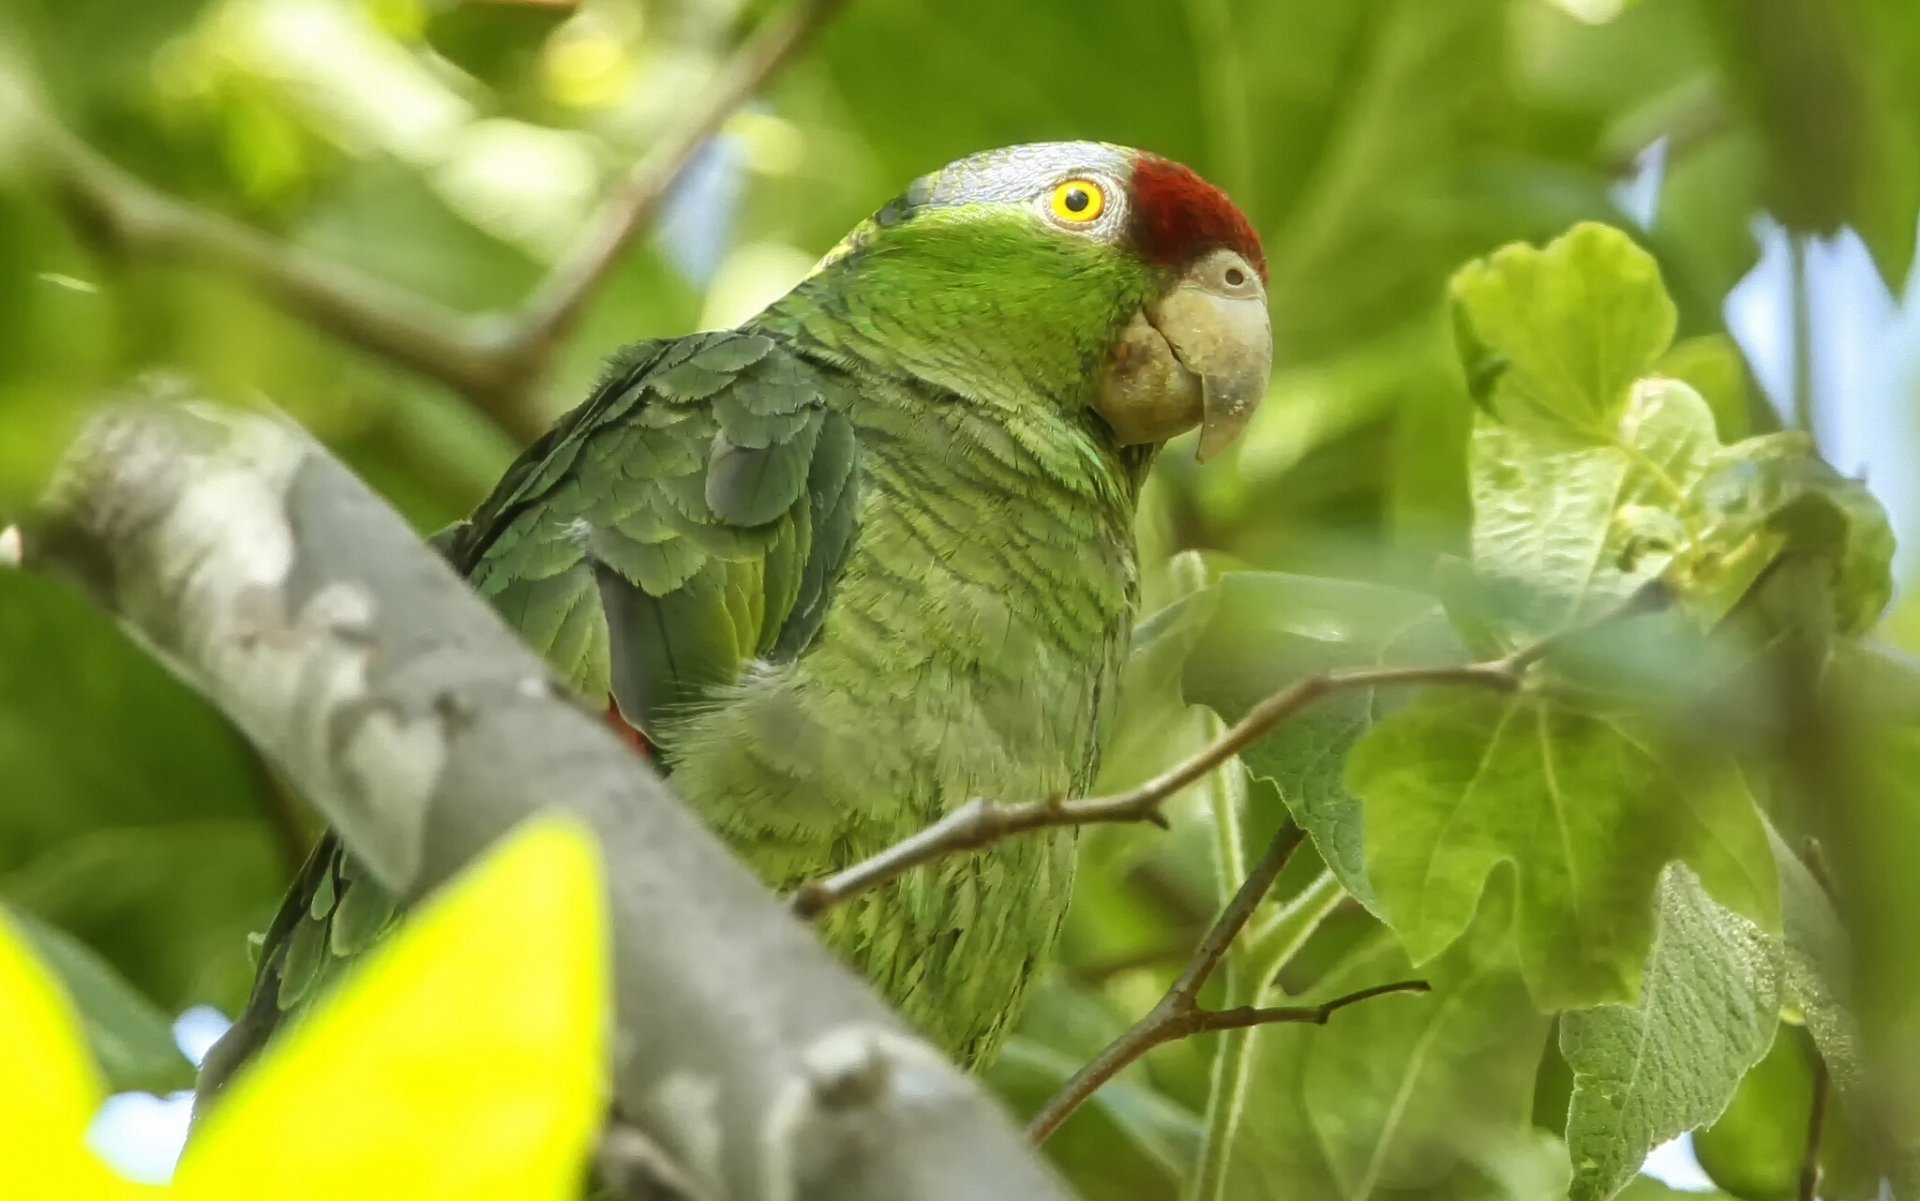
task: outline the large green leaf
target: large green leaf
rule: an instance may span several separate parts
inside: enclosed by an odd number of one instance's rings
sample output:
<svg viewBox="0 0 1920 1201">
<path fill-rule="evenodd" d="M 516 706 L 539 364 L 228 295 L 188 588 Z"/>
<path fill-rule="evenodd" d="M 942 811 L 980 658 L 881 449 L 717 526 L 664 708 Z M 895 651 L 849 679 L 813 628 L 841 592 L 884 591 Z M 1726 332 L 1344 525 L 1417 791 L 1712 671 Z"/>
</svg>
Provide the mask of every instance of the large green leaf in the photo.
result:
<svg viewBox="0 0 1920 1201">
<path fill-rule="evenodd" d="M 1701 625 L 1717 622 L 1777 556 L 1788 550 L 1816 555 L 1832 563 L 1831 598 L 1843 632 L 1860 632 L 1876 620 L 1890 593 L 1891 534 L 1878 502 L 1859 483 L 1834 473 L 1800 434 L 1770 434 L 1721 446 L 1720 429 L 1738 428 L 1745 369 L 1723 342 L 1697 338 L 1669 350 L 1674 315 L 1652 259 L 1618 231 L 1583 225 L 1543 249 L 1511 246 L 1455 275 L 1453 290 L 1465 367 L 1488 410 L 1477 417 L 1470 454 L 1473 566 L 1509 625 L 1526 637 L 1538 637 L 1588 619 L 1659 577 L 1678 590 Z M 1687 380 L 1719 396 L 1716 411 Z"/>
<path fill-rule="evenodd" d="M 1424 971 L 1434 993 L 1380 997 L 1339 1012 L 1324 1026 L 1275 1026 L 1259 1031 L 1248 1112 L 1233 1150 L 1227 1195 L 1287 1201 L 1358 1201 L 1390 1197 L 1400 1201 L 1532 1201 L 1564 1194 L 1567 1178 L 1565 1151 L 1552 1137 L 1527 1128 L 1535 1067 L 1547 1033 L 1547 1021 L 1532 1008 L 1505 941 L 1505 916 L 1490 909 L 1471 936 Z M 1411 975 L 1411 965 L 1390 940 L 1376 940 L 1348 957 L 1315 985 L 1314 996 L 1328 996 Z"/>
<path fill-rule="evenodd" d="M 1365 803 L 1366 869 L 1382 907 L 1417 963 L 1431 960 L 1468 928 L 1493 869 L 1508 864 L 1515 887 L 1520 967 L 1536 1000 L 1547 1010 L 1637 1000 L 1655 929 L 1654 894 L 1659 873 L 1672 859 L 1686 859 L 1715 897 L 1771 926 L 1778 916 L 1777 883 L 1764 825 L 1738 775 L 1713 763 L 1684 764 L 1665 753 L 1659 733 L 1626 716 L 1583 711 L 1527 694 L 1505 695 L 1454 688 L 1434 691 L 1378 724 L 1354 747 L 1346 784 Z"/>
<path fill-rule="evenodd" d="M 1660 892 L 1660 925 L 1638 1006 L 1609 1005 L 1565 1015 L 1561 1025 L 1560 1046 L 1575 1078 L 1566 1138 L 1574 1169 L 1572 1201 L 1602 1201 L 1623 1187 L 1657 1144 L 1716 1119 L 1728 1104 L 1747 1069 L 1765 1053 L 1772 1040 L 1779 1010 L 1781 973 L 1774 943 L 1761 929 L 1713 902 L 1686 867 L 1668 867 Z"/>
</svg>

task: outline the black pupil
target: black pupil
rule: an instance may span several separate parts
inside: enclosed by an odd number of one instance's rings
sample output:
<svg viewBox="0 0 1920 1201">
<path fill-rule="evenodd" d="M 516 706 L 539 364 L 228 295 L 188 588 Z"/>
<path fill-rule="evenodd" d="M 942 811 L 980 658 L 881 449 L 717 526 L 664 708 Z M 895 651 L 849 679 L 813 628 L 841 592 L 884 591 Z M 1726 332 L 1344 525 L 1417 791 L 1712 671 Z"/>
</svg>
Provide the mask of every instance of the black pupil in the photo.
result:
<svg viewBox="0 0 1920 1201">
<path fill-rule="evenodd" d="M 1225 274 L 1225 280 L 1229 286 L 1238 286 L 1245 282 L 1245 276 L 1238 268 L 1230 268 Z"/>
<path fill-rule="evenodd" d="M 1064 199 L 1064 206 L 1068 211 L 1076 213 L 1082 212 L 1089 206 L 1091 199 L 1087 191 L 1081 188 L 1076 187 L 1069 190 Z"/>
</svg>

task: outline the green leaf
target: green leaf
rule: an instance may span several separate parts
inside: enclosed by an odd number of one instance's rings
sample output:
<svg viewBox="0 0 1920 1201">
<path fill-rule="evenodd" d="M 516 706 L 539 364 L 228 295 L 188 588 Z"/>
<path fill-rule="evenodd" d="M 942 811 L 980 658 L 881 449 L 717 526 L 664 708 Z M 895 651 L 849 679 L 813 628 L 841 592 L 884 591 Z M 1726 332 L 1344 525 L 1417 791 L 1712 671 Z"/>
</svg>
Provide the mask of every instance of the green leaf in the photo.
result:
<svg viewBox="0 0 1920 1201">
<path fill-rule="evenodd" d="M 1457 334 L 1475 395 L 1504 420 L 1543 425 L 1577 437 L 1610 442 L 1632 385 L 1672 342 L 1678 317 L 1652 257 L 1623 233 L 1603 225 L 1583 223 L 1542 249 L 1512 244 L 1458 271 L 1451 284 Z"/>
<path fill-rule="evenodd" d="M 1537 428 L 1507 425 L 1484 415 L 1478 417 L 1469 456 L 1474 511 L 1473 562 L 1482 583 L 1504 600 L 1510 623 L 1533 638 L 1605 612 L 1666 572 L 1689 539 L 1690 493 L 1717 449 L 1712 413 L 1698 395 L 1676 381 L 1652 379 L 1635 386 L 1604 443 Z"/>
<path fill-rule="evenodd" d="M 1756 395 L 1744 355 L 1730 335 L 1717 333 L 1684 339 L 1675 344 L 1652 365 L 1651 373 L 1679 380 L 1701 396 L 1713 414 L 1718 435 L 1722 441 L 1731 441 L 1745 435 L 1750 428 Z"/>
<path fill-rule="evenodd" d="M 1247 1112 L 1231 1157 L 1226 1195 L 1292 1201 L 1365 1201 L 1370 1198 L 1529 1201 L 1564 1195 L 1567 1179 L 1565 1151 L 1551 1135 L 1528 1128 L 1535 1068 L 1547 1034 L 1548 1020 L 1535 1011 L 1514 968 L 1503 915 L 1490 907 L 1468 939 L 1426 969 L 1431 995 L 1386 995 L 1341 1010 L 1323 1027 L 1283 1025 L 1259 1029 Z M 1330 996 L 1416 974 L 1390 939 L 1380 938 L 1350 955 L 1315 985 L 1312 996 Z"/>
<path fill-rule="evenodd" d="M 1212 707 L 1227 723 L 1237 721 L 1258 702 L 1311 674 L 1340 668 L 1428 665 L 1461 661 L 1465 654 L 1434 598 L 1415 592 L 1364 583 L 1276 573 L 1233 572 L 1147 624 L 1148 653 L 1158 655 L 1177 627 L 1184 630 L 1181 688 L 1187 700 Z M 1370 908 L 1377 905 L 1365 874 L 1360 807 L 1343 783 L 1344 763 L 1350 746 L 1396 698 L 1367 689 L 1321 700 L 1241 755 L 1253 775 L 1273 781 L 1295 819 L 1309 832 L 1323 857 L 1348 892 Z"/>
<path fill-rule="evenodd" d="M 1912 261 L 1920 196 L 1920 100 L 1910 83 L 1920 71 L 1920 34 L 1906 0 L 1859 0 L 1843 4 L 1808 3 L 1803 0 L 1704 0 L 1698 5 L 1715 40 L 1727 104 L 1735 120 L 1758 136 L 1767 158 L 1767 208 L 1792 230 L 1824 235 L 1848 225 L 1859 231 L 1889 289 L 1903 288 Z"/>
<path fill-rule="evenodd" d="M 1715 1183 L 1742 1201 L 1793 1201 L 1799 1192 L 1817 1055 L 1806 1030 L 1782 1024 L 1769 1052 L 1746 1076 L 1720 1119 L 1694 1135 L 1695 1156 Z M 1844 1096 L 1830 1095 L 1821 1141 L 1823 1175 L 1820 1196 L 1829 1201 L 1877 1201 L 1881 1194 L 1869 1153 L 1854 1129 Z"/>
<path fill-rule="evenodd" d="M 1726 1108 L 1747 1069 L 1764 1055 L 1772 1040 L 1778 1016 L 1781 982 L 1775 943 L 1758 927 L 1713 902 L 1685 866 L 1669 866 L 1662 882 L 1660 923 L 1639 1006 L 1607 1005 L 1566 1015 L 1561 1026 L 1561 1049 L 1575 1076 L 1566 1140 L 1575 1170 L 1571 1201 L 1602 1201 L 1622 1188 L 1657 1144 L 1716 1119 Z"/>
<path fill-rule="evenodd" d="M 76 1009 L 90 1049 L 111 1090 L 163 1093 L 192 1087 L 195 1069 L 176 1046 L 169 1017 L 121 976 L 85 943 L 15 907 L 0 903 L 0 914 L 23 936 L 36 955 L 59 977 Z"/>
<path fill-rule="evenodd" d="M 1873 628 L 1891 597 L 1894 538 L 1885 510 L 1861 482 L 1841 475 L 1818 458 L 1811 442 L 1803 433 L 1784 432 L 1751 438 L 1716 452 L 1697 488 L 1700 505 L 1713 515 L 1705 541 L 1712 550 L 1729 558 L 1744 553 L 1752 563 L 1763 564 L 1785 550 L 1817 556 L 1832 563 L 1831 594 L 1840 631 L 1856 635 Z"/>
<path fill-rule="evenodd" d="M 1782 884 L 1782 924 L 1783 1004 L 1809 1031 L 1841 1091 L 1852 1092 L 1865 1080 L 1857 1024 L 1848 995 L 1850 967 L 1849 937 L 1824 888 L 1786 844 L 1769 829 Z"/>
<path fill-rule="evenodd" d="M 203 1001 L 232 1011 L 245 998 L 250 977 L 242 940 L 269 916 L 283 889 L 289 867 L 264 816 L 266 775 L 222 715 L 69 591 L 31 573 L 0 571 L 0 763 L 6 766 L 0 804 L 0 895 L 89 944 L 135 987 L 171 1013 Z"/>
<path fill-rule="evenodd" d="M 1676 858 L 1689 862 L 1715 897 L 1771 926 L 1777 914 L 1777 884 L 1764 826 L 1738 775 L 1715 764 L 1681 765 L 1662 753 L 1659 735 L 1626 717 L 1558 707 L 1531 695 L 1501 695 L 1458 688 L 1433 691 L 1377 725 L 1354 747 L 1346 784 L 1365 803 L 1366 869 L 1386 914 L 1416 962 L 1431 960 L 1468 928 L 1492 870 L 1507 863 L 1514 878 L 1520 967 L 1538 1004 L 1551 1010 L 1638 1000 L 1642 973 L 1654 936 L 1654 889 L 1662 868 Z"/>
</svg>

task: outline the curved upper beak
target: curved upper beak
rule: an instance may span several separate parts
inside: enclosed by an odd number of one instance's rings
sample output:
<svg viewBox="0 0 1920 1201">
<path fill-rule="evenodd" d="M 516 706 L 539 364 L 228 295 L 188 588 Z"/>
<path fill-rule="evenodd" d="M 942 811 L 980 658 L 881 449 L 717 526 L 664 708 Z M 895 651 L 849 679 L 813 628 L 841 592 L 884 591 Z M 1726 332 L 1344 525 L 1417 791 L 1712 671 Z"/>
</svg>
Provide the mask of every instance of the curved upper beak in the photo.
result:
<svg viewBox="0 0 1920 1201">
<path fill-rule="evenodd" d="M 1250 422 L 1266 390 L 1272 367 L 1271 331 L 1264 289 L 1257 275 L 1239 254 L 1222 248 L 1196 263 L 1166 293 L 1144 306 L 1121 334 L 1095 397 L 1095 406 L 1124 444 L 1165 440 L 1198 424 L 1201 431 L 1196 458 L 1204 462 L 1232 443 Z"/>
</svg>

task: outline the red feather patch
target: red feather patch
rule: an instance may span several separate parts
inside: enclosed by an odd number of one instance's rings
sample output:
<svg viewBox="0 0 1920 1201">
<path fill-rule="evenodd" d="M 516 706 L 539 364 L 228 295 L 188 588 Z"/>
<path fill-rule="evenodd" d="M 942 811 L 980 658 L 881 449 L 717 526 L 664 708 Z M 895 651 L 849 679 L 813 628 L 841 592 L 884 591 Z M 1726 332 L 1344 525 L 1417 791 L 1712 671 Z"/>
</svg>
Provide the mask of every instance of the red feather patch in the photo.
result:
<svg viewBox="0 0 1920 1201">
<path fill-rule="evenodd" d="M 653 759 L 653 747 L 643 732 L 626 721 L 614 701 L 609 698 L 604 715 L 607 724 L 619 738 L 644 758 Z"/>
<path fill-rule="evenodd" d="M 1155 155 L 1140 155 L 1132 179 L 1131 238 L 1143 257 L 1158 265 L 1181 268 L 1212 249 L 1225 246 L 1238 252 L 1256 269 L 1264 283 L 1268 268 L 1258 237 L 1249 221 L 1225 194 L 1184 165 Z"/>
</svg>

